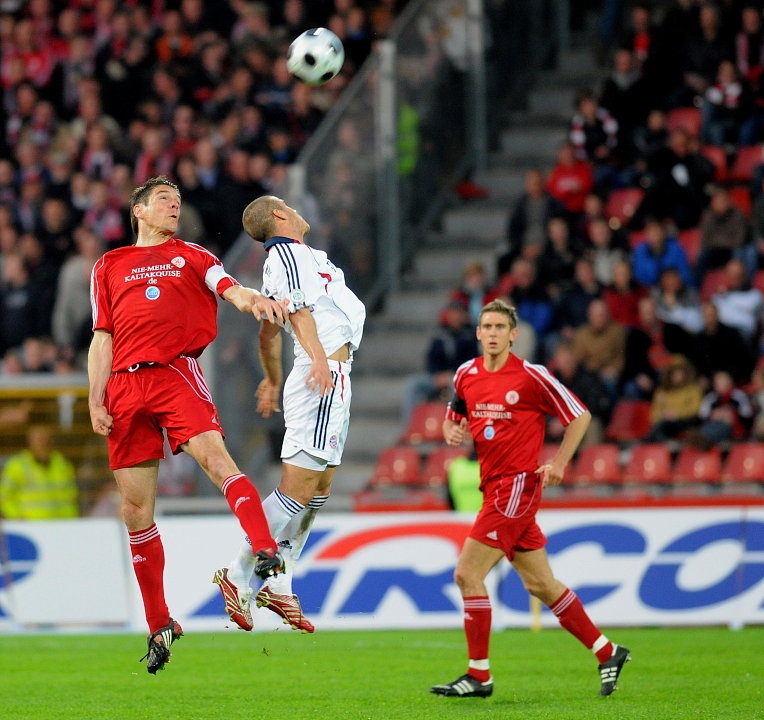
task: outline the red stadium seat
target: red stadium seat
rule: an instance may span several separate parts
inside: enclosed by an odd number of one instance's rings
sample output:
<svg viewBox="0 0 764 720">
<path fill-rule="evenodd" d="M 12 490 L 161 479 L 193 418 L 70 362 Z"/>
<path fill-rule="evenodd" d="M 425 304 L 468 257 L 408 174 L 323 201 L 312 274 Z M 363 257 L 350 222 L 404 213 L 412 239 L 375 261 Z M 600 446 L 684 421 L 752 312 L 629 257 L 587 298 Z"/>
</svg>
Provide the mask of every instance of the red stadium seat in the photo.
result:
<svg viewBox="0 0 764 720">
<path fill-rule="evenodd" d="M 721 476 L 722 481 L 731 483 L 746 482 L 755 482 L 764 483 L 764 442 L 744 442 L 733 444 L 724 463 Z"/>
<path fill-rule="evenodd" d="M 406 444 L 439 443 L 443 441 L 442 426 L 447 406 L 441 402 L 427 402 L 418 404 L 414 407 L 408 423 L 399 441 Z"/>
<path fill-rule="evenodd" d="M 651 426 L 650 415 L 650 402 L 646 400 L 621 399 L 615 405 L 609 422 L 605 430 L 605 440 L 617 442 L 631 442 L 643 439 L 649 431 Z"/>
<path fill-rule="evenodd" d="M 434 511 L 446 511 L 452 509 L 444 493 L 435 488 L 410 488 L 401 486 L 368 489 L 353 493 L 352 499 L 354 512 L 411 512 Z"/>
<path fill-rule="evenodd" d="M 452 461 L 457 458 L 469 456 L 471 448 L 467 446 L 454 447 L 448 446 L 443 446 L 435 449 L 426 457 L 424 465 L 423 478 L 424 483 L 433 486 L 440 486 L 447 485 L 448 479 L 448 469 Z"/>
<path fill-rule="evenodd" d="M 746 218 L 750 219 L 752 215 L 752 203 L 750 193 L 748 186 L 737 185 L 729 188 L 729 192 L 732 203 L 742 211 Z"/>
<path fill-rule="evenodd" d="M 623 478 L 625 483 L 644 484 L 669 484 L 672 480 L 672 458 L 667 446 L 661 443 L 645 443 L 634 446 L 631 456 L 624 470 Z"/>
<path fill-rule="evenodd" d="M 759 289 L 764 294 L 764 269 L 757 271 L 754 275 L 752 281 L 752 287 Z"/>
<path fill-rule="evenodd" d="M 695 266 L 701 247 L 701 234 L 699 228 L 691 228 L 680 231 L 677 235 L 677 240 L 684 250 L 689 262 L 691 266 Z"/>
<path fill-rule="evenodd" d="M 715 170 L 715 174 L 714 178 L 717 183 L 722 183 L 726 182 L 728 173 L 728 164 L 726 151 L 723 147 L 715 145 L 701 145 L 699 148 L 699 153 L 713 163 Z"/>
<path fill-rule="evenodd" d="M 722 462 L 720 449 L 716 447 L 704 451 L 691 446 L 685 446 L 680 450 L 674 465 L 672 479 L 675 485 L 694 485 L 699 484 L 718 485 L 721 479 Z"/>
<path fill-rule="evenodd" d="M 764 145 L 758 143 L 757 145 L 743 146 L 738 149 L 736 156 L 729 171 L 728 178 L 729 182 L 747 184 L 751 182 L 755 168 L 764 162 Z"/>
<path fill-rule="evenodd" d="M 682 128 L 694 138 L 699 138 L 702 121 L 701 112 L 699 108 L 691 107 L 678 107 L 670 110 L 667 115 L 666 120 L 666 129 L 670 132 L 678 128 Z"/>
<path fill-rule="evenodd" d="M 699 294 L 702 301 L 709 300 L 713 294 L 722 290 L 726 287 L 727 281 L 727 277 L 724 268 L 715 269 L 707 271 L 702 280 Z"/>
<path fill-rule="evenodd" d="M 423 484 L 421 469 L 421 457 L 415 448 L 407 446 L 391 446 L 383 449 L 379 455 L 371 478 L 369 482 L 369 487 L 376 487 L 390 485 L 419 485 Z"/>
<path fill-rule="evenodd" d="M 644 191 L 640 188 L 620 188 L 612 191 L 608 197 L 603 210 L 604 215 L 609 219 L 611 225 L 617 229 L 628 222 L 631 218 L 644 197 Z"/>
<path fill-rule="evenodd" d="M 570 479 L 575 483 L 593 485 L 613 485 L 620 484 L 622 479 L 622 470 L 620 464 L 620 448 L 612 442 L 588 445 L 581 449 L 575 461 Z"/>
</svg>

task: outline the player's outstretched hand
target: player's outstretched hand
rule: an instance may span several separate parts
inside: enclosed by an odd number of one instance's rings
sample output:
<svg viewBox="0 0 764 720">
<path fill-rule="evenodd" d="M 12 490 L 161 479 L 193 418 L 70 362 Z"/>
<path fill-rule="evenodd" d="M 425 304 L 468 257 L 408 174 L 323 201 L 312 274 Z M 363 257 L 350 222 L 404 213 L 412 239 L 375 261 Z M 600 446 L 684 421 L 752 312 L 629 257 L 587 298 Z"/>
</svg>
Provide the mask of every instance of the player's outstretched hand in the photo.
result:
<svg viewBox="0 0 764 720">
<path fill-rule="evenodd" d="M 113 419 L 104 406 L 99 406 L 101 407 L 91 409 L 90 413 L 92 426 L 95 433 L 104 436 L 108 436 L 111 431 L 113 423 Z"/>
<path fill-rule="evenodd" d="M 258 295 L 253 299 L 252 306 L 252 313 L 258 320 L 263 319 L 272 323 L 283 324 L 288 316 L 288 300 L 283 300 L 279 302 L 262 295 Z"/>
<path fill-rule="evenodd" d="M 278 406 L 279 394 L 279 387 L 266 378 L 259 383 L 255 396 L 257 400 L 256 410 L 263 418 L 268 418 L 275 412 L 282 412 Z"/>
</svg>

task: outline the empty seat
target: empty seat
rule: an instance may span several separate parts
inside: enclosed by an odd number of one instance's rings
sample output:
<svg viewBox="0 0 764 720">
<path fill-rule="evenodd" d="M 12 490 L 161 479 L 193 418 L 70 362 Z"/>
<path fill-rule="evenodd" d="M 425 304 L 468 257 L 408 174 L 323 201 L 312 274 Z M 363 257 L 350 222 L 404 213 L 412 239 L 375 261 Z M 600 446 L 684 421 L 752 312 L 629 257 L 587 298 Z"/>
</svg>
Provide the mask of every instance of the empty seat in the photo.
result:
<svg viewBox="0 0 764 720">
<path fill-rule="evenodd" d="M 672 475 L 672 479 L 675 485 L 718 485 L 721 479 L 722 462 L 720 449 L 716 447 L 707 450 L 703 450 L 690 446 L 684 446 L 680 450 L 675 462 Z"/>
<path fill-rule="evenodd" d="M 411 488 L 399 486 L 400 487 L 371 488 L 354 493 L 352 497 L 354 512 L 403 512 L 444 511 L 452 509 L 444 493 L 435 488 Z"/>
<path fill-rule="evenodd" d="M 445 416 L 446 406 L 443 402 L 427 402 L 418 404 L 414 407 L 408 423 L 400 439 L 400 443 L 415 444 L 430 443 L 435 442 L 439 443 L 443 440 L 442 429 L 442 424 Z"/>
<path fill-rule="evenodd" d="M 717 183 L 723 183 L 727 180 L 728 170 L 728 164 L 726 151 L 723 147 L 716 145 L 706 145 L 699 146 L 699 153 L 708 159 L 714 166 L 715 170 L 715 174 L 714 178 Z"/>
<path fill-rule="evenodd" d="M 644 484 L 666 484 L 672 482 L 672 460 L 670 452 L 666 445 L 659 443 L 646 443 L 634 445 L 632 454 L 624 469 L 623 478 L 625 483 Z"/>
<path fill-rule="evenodd" d="M 690 264 L 694 267 L 701 248 L 701 234 L 699 228 L 690 228 L 680 231 L 677 235 L 677 240 L 684 250 Z"/>
<path fill-rule="evenodd" d="M 575 483 L 595 485 L 611 485 L 620 484 L 622 479 L 622 470 L 620 464 L 620 451 L 617 445 L 610 443 L 601 443 L 586 446 L 580 450 L 574 464 L 570 479 Z"/>
<path fill-rule="evenodd" d="M 738 148 L 736 156 L 729 171 L 728 180 L 732 183 L 740 183 L 747 184 L 752 181 L 755 168 L 764 162 L 764 145 L 758 144 L 757 145 L 745 146 Z"/>
<path fill-rule="evenodd" d="M 721 477 L 724 482 L 735 483 L 744 483 L 755 482 L 764 483 L 764 442 L 743 442 L 737 444 L 733 444 L 723 465 Z"/>
<path fill-rule="evenodd" d="M 628 222 L 631 218 L 644 197 L 644 191 L 640 188 L 620 188 L 612 191 L 608 197 L 603 211 L 613 227 L 617 229 Z"/>
<path fill-rule="evenodd" d="M 448 469 L 450 465 L 456 458 L 469 456 L 471 448 L 467 446 L 454 447 L 448 446 L 442 446 L 436 448 L 426 457 L 422 476 L 423 482 L 431 486 L 437 486 L 446 485 L 448 480 Z"/>
<path fill-rule="evenodd" d="M 649 431 L 651 426 L 650 415 L 650 402 L 646 400 L 621 399 L 615 405 L 609 422 L 605 430 L 605 438 L 610 441 L 621 442 L 630 442 L 643 439 Z"/>
<path fill-rule="evenodd" d="M 376 487 L 388 485 L 422 485 L 421 460 L 418 450 L 409 446 L 392 446 L 383 449 L 379 455 L 371 478 L 369 482 L 369 487 Z"/>
<path fill-rule="evenodd" d="M 700 109 L 695 107 L 677 107 L 668 111 L 666 118 L 666 127 L 669 132 L 675 129 L 681 128 L 694 138 L 698 138 L 701 130 L 702 118 Z"/>
</svg>

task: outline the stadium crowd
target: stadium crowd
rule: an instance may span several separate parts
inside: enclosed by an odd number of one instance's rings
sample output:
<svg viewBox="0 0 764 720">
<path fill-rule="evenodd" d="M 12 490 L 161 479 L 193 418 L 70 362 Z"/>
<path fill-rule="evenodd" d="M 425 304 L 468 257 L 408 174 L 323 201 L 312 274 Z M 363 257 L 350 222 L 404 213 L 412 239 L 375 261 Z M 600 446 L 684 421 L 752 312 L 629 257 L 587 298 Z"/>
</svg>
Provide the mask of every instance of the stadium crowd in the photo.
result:
<svg viewBox="0 0 764 720">
<path fill-rule="evenodd" d="M 580 88 L 565 139 L 551 168 L 535 167 L 526 173 L 525 189 L 509 210 L 505 242 L 499 249 L 494 284 L 480 292 L 510 300 L 534 337 L 530 360 L 545 364 L 588 403 L 596 420 L 586 442 L 600 442 L 619 400 L 641 400 L 653 403 L 651 438 L 670 438 L 704 447 L 726 441 L 764 438 L 764 190 L 764 25 L 761 2 L 708 2 L 704 0 L 677 0 L 668 3 L 632 2 L 624 7 L 623 26 L 608 52 L 610 65 L 595 88 Z M 458 287 L 449 298 L 470 305 L 466 287 Z M 552 425 L 547 436 L 552 441 L 562 430 Z"/>
<path fill-rule="evenodd" d="M 90 336 L 89 274 L 94 262 L 104 251 L 132 242 L 128 212 L 131 189 L 160 172 L 179 182 L 184 202 L 184 221 L 178 235 L 223 256 L 239 234 L 241 211 L 257 194 L 284 192 L 285 172 L 372 47 L 373 39 L 384 37 L 404 2 L 394 0 L 283 0 L 279 2 L 179 0 L 8 0 L 0 6 L 0 261 L 0 373 L 65 372 L 84 369 L 84 357 Z M 304 29 L 321 25 L 329 27 L 342 38 L 347 56 L 341 75 L 318 89 L 294 81 L 286 70 L 286 51 L 292 39 Z"/>
</svg>

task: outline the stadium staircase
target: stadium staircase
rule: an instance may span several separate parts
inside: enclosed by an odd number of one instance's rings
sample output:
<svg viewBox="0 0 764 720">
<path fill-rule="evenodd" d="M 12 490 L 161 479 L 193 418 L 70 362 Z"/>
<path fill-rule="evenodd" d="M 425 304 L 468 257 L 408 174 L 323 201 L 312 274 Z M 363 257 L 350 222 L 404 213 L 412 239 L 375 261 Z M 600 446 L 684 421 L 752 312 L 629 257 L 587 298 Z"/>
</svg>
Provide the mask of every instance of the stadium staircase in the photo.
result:
<svg viewBox="0 0 764 720">
<path fill-rule="evenodd" d="M 411 374 L 422 371 L 426 349 L 450 290 L 459 285 L 465 263 L 473 261 L 483 262 L 489 273 L 494 272 L 496 258 L 505 247 L 504 235 L 511 203 L 522 190 L 526 169 L 540 167 L 546 171 L 553 165 L 558 145 L 564 140 L 573 110 L 575 93 L 582 87 L 597 83 L 603 71 L 596 67 L 590 46 L 575 37 L 571 49 L 560 55 L 557 69 L 541 71 L 527 94 L 523 109 L 509 109 L 488 160 L 487 167 L 473 177 L 474 183 L 488 191 L 487 198 L 466 200 L 454 192 L 435 229 L 426 235 L 409 269 L 402 278 L 400 290 L 388 296 L 383 311 L 369 318 L 362 347 L 357 355 L 353 371 L 353 401 L 351 426 L 345 459 L 334 490 L 332 508 L 336 511 L 353 509 L 352 493 L 361 490 L 372 476 L 376 459 L 383 448 L 397 444 L 402 434 L 401 408 L 406 378 Z"/>
</svg>

